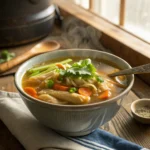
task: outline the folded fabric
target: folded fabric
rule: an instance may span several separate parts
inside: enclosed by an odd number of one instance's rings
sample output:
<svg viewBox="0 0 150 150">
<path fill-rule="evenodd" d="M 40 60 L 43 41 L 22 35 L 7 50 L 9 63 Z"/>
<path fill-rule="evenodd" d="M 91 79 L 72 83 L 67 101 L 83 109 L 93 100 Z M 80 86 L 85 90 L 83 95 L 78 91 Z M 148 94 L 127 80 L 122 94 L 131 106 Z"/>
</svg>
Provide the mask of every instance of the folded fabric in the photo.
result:
<svg viewBox="0 0 150 150">
<path fill-rule="evenodd" d="M 19 94 L 15 93 L 0 91 L 0 118 L 8 128 L 12 134 L 16 137 L 27 150 L 59 150 L 57 149 L 66 150 L 115 150 L 113 149 L 120 150 L 145 150 L 140 146 L 135 144 L 115 136 L 105 131 L 98 129 L 92 133 L 86 136 L 73 138 L 71 137 L 65 137 L 60 135 L 51 129 L 44 126 L 37 121 L 30 112 L 20 97 Z"/>
</svg>

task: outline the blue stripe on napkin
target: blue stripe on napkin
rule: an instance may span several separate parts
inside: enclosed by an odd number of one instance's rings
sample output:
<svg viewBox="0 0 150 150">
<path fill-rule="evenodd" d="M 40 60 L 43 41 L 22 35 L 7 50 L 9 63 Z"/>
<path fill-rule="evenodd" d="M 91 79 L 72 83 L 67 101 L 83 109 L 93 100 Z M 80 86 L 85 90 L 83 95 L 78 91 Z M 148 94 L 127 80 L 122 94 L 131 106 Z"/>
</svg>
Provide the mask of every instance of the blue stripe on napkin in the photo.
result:
<svg viewBox="0 0 150 150">
<path fill-rule="evenodd" d="M 98 129 L 96 130 L 92 133 L 86 136 L 74 138 L 70 138 L 69 136 L 69 139 L 81 145 L 91 149 L 94 150 L 141 150 L 142 148 L 142 147 L 138 145 L 121 138 L 113 135 L 112 134 L 107 132 L 103 130 Z"/>
</svg>

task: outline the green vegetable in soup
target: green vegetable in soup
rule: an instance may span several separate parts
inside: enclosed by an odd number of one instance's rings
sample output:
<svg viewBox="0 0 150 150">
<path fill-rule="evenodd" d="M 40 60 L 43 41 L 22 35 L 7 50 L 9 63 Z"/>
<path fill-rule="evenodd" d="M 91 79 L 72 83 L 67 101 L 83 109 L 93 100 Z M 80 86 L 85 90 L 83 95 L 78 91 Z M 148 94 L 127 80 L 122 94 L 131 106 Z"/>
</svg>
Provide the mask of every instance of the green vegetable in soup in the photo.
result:
<svg viewBox="0 0 150 150">
<path fill-rule="evenodd" d="M 41 71 L 37 71 L 33 72 L 30 76 L 30 77 L 35 76 L 41 73 L 39 72 Z"/>
<path fill-rule="evenodd" d="M 72 77 L 77 78 L 81 77 L 82 78 L 93 78 L 96 74 L 96 69 L 93 64 L 92 65 L 91 59 L 86 59 L 84 60 L 80 60 L 79 62 L 75 62 L 75 63 L 71 65 L 71 67 L 65 70 L 59 69 L 59 72 L 61 76 Z"/>
<path fill-rule="evenodd" d="M 48 88 L 52 88 L 54 84 L 54 81 L 50 79 L 47 81 L 47 86 Z"/>
<path fill-rule="evenodd" d="M 77 88 L 73 87 L 72 86 L 69 90 L 70 93 L 74 93 L 77 92 Z"/>
<path fill-rule="evenodd" d="M 36 71 L 41 71 L 39 72 L 46 70 L 50 68 L 54 68 L 55 67 L 57 63 L 59 63 L 63 64 L 68 63 L 72 61 L 72 59 L 66 59 L 66 60 L 59 62 L 51 64 L 41 66 L 32 68 L 28 70 L 28 73 L 34 73 Z"/>
<path fill-rule="evenodd" d="M 39 76 L 44 75 L 58 68 L 56 67 L 58 66 L 53 66 L 51 67 L 46 70 L 42 71 L 43 72 L 38 71 L 39 73 L 34 75 L 35 76 Z M 33 74 L 33 73 L 32 72 L 32 74 Z M 37 71 L 36 71 L 36 72 L 37 72 Z"/>
<path fill-rule="evenodd" d="M 98 76 L 96 76 L 97 81 L 101 83 L 105 81 L 104 80 L 102 77 Z"/>
<path fill-rule="evenodd" d="M 36 67 L 34 67 L 27 71 L 27 72 L 23 78 L 23 87 L 24 89 L 29 86 L 34 87 L 37 91 L 37 98 L 44 101 L 52 102 L 52 98 L 56 99 L 58 103 L 63 104 L 82 104 L 98 102 L 98 101 L 110 99 L 112 97 L 113 97 L 121 91 L 123 90 L 123 87 L 118 85 L 115 81 L 107 76 L 107 72 L 105 72 L 105 69 L 107 69 L 108 65 L 94 61 L 94 63 L 89 58 L 77 61 L 76 60 L 75 62 L 76 58 L 73 63 L 71 58 L 59 62 L 55 61 L 55 63 L 48 64 Z M 98 68 L 96 69 L 94 65 L 95 64 L 97 64 Z M 110 72 L 113 68 L 114 69 L 111 65 L 110 68 Z M 99 67 L 103 68 L 102 71 Z M 125 80 L 126 82 L 126 77 Z"/>
<path fill-rule="evenodd" d="M 94 66 L 91 62 L 91 59 L 87 59 L 83 60 L 80 60 L 80 61 L 73 64 L 71 68 L 69 68 L 66 72 L 67 76 L 80 77 L 84 77 L 82 78 L 86 77 L 90 77 L 94 76 L 95 72 L 96 72 L 96 68 Z"/>
</svg>

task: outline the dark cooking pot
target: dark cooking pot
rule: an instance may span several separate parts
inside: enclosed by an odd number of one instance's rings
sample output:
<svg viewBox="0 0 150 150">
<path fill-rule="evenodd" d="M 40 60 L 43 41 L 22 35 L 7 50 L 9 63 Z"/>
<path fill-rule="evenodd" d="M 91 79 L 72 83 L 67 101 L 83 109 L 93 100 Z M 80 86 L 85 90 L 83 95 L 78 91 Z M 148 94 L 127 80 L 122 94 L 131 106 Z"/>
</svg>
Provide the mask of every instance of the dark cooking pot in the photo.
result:
<svg viewBox="0 0 150 150">
<path fill-rule="evenodd" d="M 54 5 L 51 5 L 50 0 L 1 0 L 0 3 L 0 46 L 9 46 L 22 44 L 30 42 L 36 40 L 45 36 L 50 33 L 51 30 L 54 22 L 55 14 L 55 9 Z"/>
</svg>

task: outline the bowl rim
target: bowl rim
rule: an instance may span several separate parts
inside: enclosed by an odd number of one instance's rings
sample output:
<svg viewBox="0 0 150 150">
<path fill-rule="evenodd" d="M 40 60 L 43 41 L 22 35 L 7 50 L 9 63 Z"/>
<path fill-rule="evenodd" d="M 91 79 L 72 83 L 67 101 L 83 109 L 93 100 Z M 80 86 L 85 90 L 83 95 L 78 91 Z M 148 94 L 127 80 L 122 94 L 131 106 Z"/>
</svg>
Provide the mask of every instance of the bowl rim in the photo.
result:
<svg viewBox="0 0 150 150">
<path fill-rule="evenodd" d="M 136 106 L 134 106 L 138 103 L 142 102 L 146 101 L 144 102 L 149 102 L 150 104 L 150 98 L 141 98 L 143 99 L 138 99 L 132 102 L 131 107 L 130 106 L 131 110 L 131 111 L 136 117 L 146 120 L 150 120 L 150 116 L 149 118 L 147 117 L 143 117 L 139 115 L 139 114 L 135 112 L 136 108 Z"/>
<path fill-rule="evenodd" d="M 83 105 L 84 104 L 76 105 L 65 105 L 49 103 L 44 101 L 42 101 L 32 97 L 24 92 L 22 88 L 19 87 L 17 80 L 17 78 L 19 71 L 29 60 L 34 59 L 39 56 L 43 55 L 46 53 L 42 54 L 41 54 L 31 58 L 26 61 L 20 66 L 15 74 L 15 81 L 14 79 L 15 85 L 16 87 L 19 92 L 30 101 L 41 104 L 42 105 L 58 108 L 70 108 L 74 109 L 79 108 L 84 108 L 97 107 L 108 104 L 112 103 L 116 101 L 129 92 L 133 85 L 134 81 L 134 75 L 130 75 L 131 77 L 131 81 L 127 88 L 122 92 L 118 95 L 108 100 L 104 101 L 102 101 L 94 103 L 87 104 Z M 74 48 L 72 49 L 60 49 L 57 51 L 58 50 L 47 52 L 47 53 L 64 52 L 69 50 L 70 51 L 91 51 L 95 52 L 94 51 L 106 54 L 106 55 L 111 56 L 120 60 L 124 63 L 130 68 L 132 68 L 129 64 L 128 62 L 127 62 L 123 59 L 115 55 L 108 52 L 100 51 L 101 50 L 89 49 L 84 49 Z"/>
</svg>

